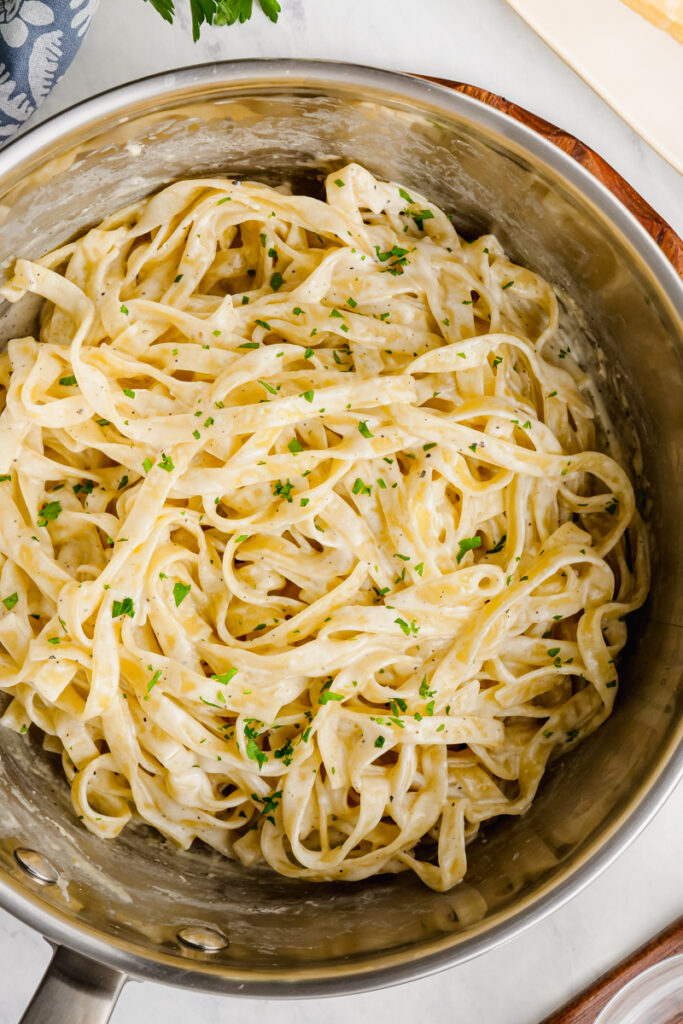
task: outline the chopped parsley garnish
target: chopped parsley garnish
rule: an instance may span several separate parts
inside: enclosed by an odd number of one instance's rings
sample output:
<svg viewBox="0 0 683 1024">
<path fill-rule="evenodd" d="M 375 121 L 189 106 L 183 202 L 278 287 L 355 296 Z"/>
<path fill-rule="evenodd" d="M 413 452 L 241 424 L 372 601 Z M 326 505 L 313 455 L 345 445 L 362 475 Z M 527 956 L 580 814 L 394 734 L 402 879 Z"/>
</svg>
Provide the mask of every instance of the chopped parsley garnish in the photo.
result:
<svg viewBox="0 0 683 1024">
<path fill-rule="evenodd" d="M 497 553 L 501 551 L 506 542 L 507 538 L 507 534 L 504 534 L 493 548 L 487 550 L 486 554 L 493 553 Z"/>
<path fill-rule="evenodd" d="M 172 472 L 175 467 L 173 462 L 171 458 L 162 453 L 162 457 L 161 462 L 157 463 L 158 467 L 168 472 Z"/>
<path fill-rule="evenodd" d="M 312 403 L 314 396 L 314 390 L 310 390 L 303 393 L 298 396 L 304 398 L 307 402 Z"/>
<path fill-rule="evenodd" d="M 362 436 L 367 439 L 374 437 L 374 436 L 370 431 L 365 421 L 358 422 L 358 429 Z"/>
<path fill-rule="evenodd" d="M 343 180 L 339 179 L 335 179 L 334 184 L 339 188 L 344 187 L 345 183 Z"/>
<path fill-rule="evenodd" d="M 129 479 L 127 475 L 124 475 L 121 479 L 117 486 L 117 490 L 119 490 L 123 488 L 129 483 Z"/>
<path fill-rule="evenodd" d="M 112 606 L 112 618 L 117 618 L 123 616 L 134 617 L 134 604 L 131 597 L 124 597 L 121 601 L 117 600 L 114 600 Z"/>
<path fill-rule="evenodd" d="M 272 330 L 271 329 L 270 325 L 265 321 L 260 319 L 256 319 L 255 322 L 257 325 L 268 331 Z"/>
<path fill-rule="evenodd" d="M 366 485 L 360 478 L 356 478 L 352 488 L 353 495 L 364 494 L 370 495 L 372 490 L 371 485 Z"/>
<path fill-rule="evenodd" d="M 173 594 L 176 607 L 178 607 L 184 600 L 190 591 L 191 589 L 191 584 L 184 584 L 179 581 L 175 583 L 173 590 Z"/>
<path fill-rule="evenodd" d="M 256 742 L 256 739 L 259 734 L 249 725 L 245 723 L 244 732 L 246 740 L 246 751 L 249 758 L 257 761 L 260 772 L 262 766 L 268 759 L 267 754 L 262 751 Z"/>
<path fill-rule="evenodd" d="M 459 549 L 456 559 L 457 563 L 460 563 L 468 551 L 480 547 L 482 543 L 481 537 L 475 536 L 476 537 L 466 538 L 458 541 Z"/>
<path fill-rule="evenodd" d="M 392 260 L 394 261 L 385 269 L 394 275 L 398 275 L 403 273 L 403 268 L 406 264 L 407 260 L 408 250 L 395 245 L 389 250 L 382 252 L 379 246 L 374 247 L 377 258 L 382 263 Z"/>
<path fill-rule="evenodd" d="M 136 398 L 135 397 L 135 391 L 129 388 L 124 388 L 123 390 L 123 394 L 132 399 Z"/>
<path fill-rule="evenodd" d="M 294 502 L 291 493 L 293 486 L 288 477 L 284 485 L 281 480 L 278 479 L 274 485 L 273 490 L 273 495 L 283 497 L 290 503 Z"/>
<path fill-rule="evenodd" d="M 324 705 L 331 701 L 341 701 L 344 699 L 344 695 L 332 691 L 328 689 L 320 694 L 318 704 Z"/>
<path fill-rule="evenodd" d="M 148 700 L 151 691 L 157 683 L 162 675 L 162 669 L 157 669 L 152 676 L 147 685 L 147 694 L 144 698 L 144 700 Z"/>
<path fill-rule="evenodd" d="M 124 315 L 128 315 L 129 314 L 129 310 L 123 303 L 120 307 L 120 312 L 124 314 Z"/>
<path fill-rule="evenodd" d="M 251 797 L 255 802 L 263 804 L 261 811 L 264 816 L 272 825 L 276 824 L 273 815 L 283 794 L 282 790 L 272 793 L 268 798 L 262 798 L 252 792 Z M 275 755 L 277 758 L 278 754 L 276 751 Z"/>
<path fill-rule="evenodd" d="M 378 736 L 375 740 L 373 745 L 377 748 L 381 748 L 384 746 L 385 742 L 385 738 L 382 736 Z"/>
<path fill-rule="evenodd" d="M 77 378 L 73 375 L 69 375 L 71 376 L 66 376 L 59 379 L 59 384 L 63 386 L 77 386 Z"/>
<path fill-rule="evenodd" d="M 238 348 L 251 349 L 257 349 L 261 346 L 256 342 L 246 342 L 239 345 Z"/>
<path fill-rule="evenodd" d="M 432 211 L 425 209 L 414 213 L 410 213 L 410 215 L 415 221 L 418 230 L 423 231 L 423 221 L 429 219 L 434 219 L 434 215 Z"/>
<path fill-rule="evenodd" d="M 514 280 L 511 280 L 502 286 L 502 290 L 505 290 L 509 288 L 514 285 Z"/>
<path fill-rule="evenodd" d="M 86 479 L 81 482 L 73 486 L 73 490 L 74 494 L 78 494 L 81 492 L 88 494 L 92 493 L 95 485 L 93 480 Z"/>
<path fill-rule="evenodd" d="M 48 522 L 56 520 L 62 511 L 62 507 L 60 501 L 52 501 L 43 505 L 39 511 L 38 515 L 37 524 L 40 527 L 47 527 Z"/>
<path fill-rule="evenodd" d="M 290 452 L 295 455 L 303 451 L 303 447 L 297 439 L 293 438 L 288 444 L 287 446 Z"/>
<path fill-rule="evenodd" d="M 142 464 L 144 470 L 147 474 L 151 470 L 152 466 L 151 458 L 146 457 Z"/>
<path fill-rule="evenodd" d="M 267 382 L 261 379 L 258 379 L 258 383 L 262 385 L 269 393 L 276 395 L 277 393 L 277 389 Z"/>
<path fill-rule="evenodd" d="M 9 612 L 17 603 L 19 599 L 17 591 L 2 600 L 2 603 Z"/>
<path fill-rule="evenodd" d="M 270 281 L 270 286 L 273 291 L 277 292 L 283 284 L 283 277 L 278 271 L 272 274 Z"/>
<path fill-rule="evenodd" d="M 221 684 L 227 685 L 237 673 L 238 669 L 232 666 L 227 672 L 220 674 L 213 674 L 211 678 Z"/>
</svg>

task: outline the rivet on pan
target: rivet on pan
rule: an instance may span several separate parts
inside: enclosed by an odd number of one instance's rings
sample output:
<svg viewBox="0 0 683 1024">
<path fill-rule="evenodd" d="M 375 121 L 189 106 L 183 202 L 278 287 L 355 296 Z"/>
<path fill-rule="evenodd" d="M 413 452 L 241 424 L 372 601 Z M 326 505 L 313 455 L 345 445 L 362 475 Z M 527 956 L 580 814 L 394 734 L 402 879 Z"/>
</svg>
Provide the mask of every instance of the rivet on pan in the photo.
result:
<svg viewBox="0 0 683 1024">
<path fill-rule="evenodd" d="M 56 885 L 59 879 L 59 873 L 49 861 L 41 854 L 36 851 L 26 848 L 18 848 L 13 851 L 17 863 L 30 877 L 44 885 Z"/>
<path fill-rule="evenodd" d="M 200 950 L 209 953 L 217 952 L 228 947 L 229 941 L 221 933 L 214 929 L 206 927 L 186 926 L 179 931 L 177 936 L 180 942 L 185 946 L 191 949 Z"/>
</svg>

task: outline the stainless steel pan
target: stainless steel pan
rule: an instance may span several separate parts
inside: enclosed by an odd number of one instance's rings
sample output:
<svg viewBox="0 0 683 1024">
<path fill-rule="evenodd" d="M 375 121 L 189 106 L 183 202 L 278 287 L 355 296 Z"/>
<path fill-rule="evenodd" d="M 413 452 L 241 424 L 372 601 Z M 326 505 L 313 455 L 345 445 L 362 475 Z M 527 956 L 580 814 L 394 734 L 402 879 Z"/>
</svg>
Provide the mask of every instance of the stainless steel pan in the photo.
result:
<svg viewBox="0 0 683 1024">
<path fill-rule="evenodd" d="M 599 376 L 606 403 L 615 416 L 648 511 L 654 555 L 651 599 L 632 626 L 615 713 L 599 732 L 551 769 L 532 808 L 524 817 L 496 822 L 470 846 L 468 880 L 448 894 L 432 893 L 410 877 L 380 878 L 352 885 L 306 884 L 234 865 L 203 848 L 179 854 L 144 825 L 132 826 L 116 842 L 97 841 L 75 820 L 55 756 L 43 751 L 38 738 L 0 730 L 0 905 L 42 932 L 58 951 L 24 1021 L 105 1021 L 126 975 L 219 992 L 274 997 L 347 993 L 416 978 L 486 951 L 566 901 L 605 867 L 642 828 L 674 785 L 682 761 L 676 704 L 683 650 L 682 496 L 683 482 L 683 285 L 657 247 L 620 203 L 569 157 L 530 130 L 468 97 L 406 77 L 359 67 L 318 63 L 252 61 L 203 66 L 143 80 L 94 98 L 32 131 L 0 154 L 0 269 L 18 254 L 39 255 L 119 206 L 179 177 L 215 171 L 273 181 L 289 178 L 299 188 L 317 190 L 321 174 L 351 159 L 424 192 L 452 213 L 466 235 L 493 229 L 513 256 L 549 278 L 563 292 L 563 327 Z M 0 338 L 28 330 L 37 310 L 27 302 L 17 309 L 0 308 Z"/>
</svg>

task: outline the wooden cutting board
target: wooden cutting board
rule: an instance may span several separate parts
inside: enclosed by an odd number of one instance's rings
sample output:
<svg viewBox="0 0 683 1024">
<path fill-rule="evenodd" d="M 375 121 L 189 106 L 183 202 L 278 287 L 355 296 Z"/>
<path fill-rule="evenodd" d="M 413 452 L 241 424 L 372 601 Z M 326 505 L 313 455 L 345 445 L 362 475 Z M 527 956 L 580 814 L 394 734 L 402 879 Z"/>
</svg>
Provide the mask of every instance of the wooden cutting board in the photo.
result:
<svg viewBox="0 0 683 1024">
<path fill-rule="evenodd" d="M 576 72 L 643 138 L 683 175 L 683 45 L 662 29 L 655 26 L 621 0 L 505 0 L 537 34 Z"/>
</svg>

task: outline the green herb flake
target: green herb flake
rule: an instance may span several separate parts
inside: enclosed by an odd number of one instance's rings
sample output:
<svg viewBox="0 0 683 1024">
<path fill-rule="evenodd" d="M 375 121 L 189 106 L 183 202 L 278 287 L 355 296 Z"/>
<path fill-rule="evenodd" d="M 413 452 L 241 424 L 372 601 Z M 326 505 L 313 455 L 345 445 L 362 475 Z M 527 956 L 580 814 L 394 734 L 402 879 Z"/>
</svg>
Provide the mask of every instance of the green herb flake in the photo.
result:
<svg viewBox="0 0 683 1024">
<path fill-rule="evenodd" d="M 283 283 L 283 277 L 278 271 L 272 274 L 270 281 L 270 286 L 273 291 L 276 292 L 280 289 Z"/>
<path fill-rule="evenodd" d="M 288 477 L 284 485 L 279 478 L 274 485 L 273 490 L 273 494 L 276 496 L 284 497 L 288 503 L 294 502 L 291 493 L 293 486 Z"/>
<path fill-rule="evenodd" d="M 179 581 L 175 583 L 173 590 L 173 594 L 176 607 L 180 606 L 191 590 L 191 584 L 184 584 Z"/>
<path fill-rule="evenodd" d="M 220 674 L 214 674 L 210 677 L 214 680 L 223 685 L 227 685 L 237 673 L 238 669 L 232 666 L 227 672 Z"/>
<path fill-rule="evenodd" d="M 146 457 L 142 463 L 143 469 L 148 474 L 152 467 L 152 463 L 150 458 Z"/>
<path fill-rule="evenodd" d="M 77 380 L 74 375 L 69 375 L 59 379 L 59 384 L 63 386 L 77 386 Z"/>
<path fill-rule="evenodd" d="M 497 543 L 492 549 L 488 549 L 486 553 L 489 554 L 499 553 L 501 551 L 507 540 L 507 534 L 504 534 Z"/>
<path fill-rule="evenodd" d="M 133 601 L 131 597 L 125 597 L 120 601 L 115 599 L 112 604 L 112 618 L 117 618 L 123 616 L 127 616 L 133 618 L 135 613 Z"/>
<path fill-rule="evenodd" d="M 287 446 L 290 452 L 295 455 L 303 451 L 303 447 L 297 439 L 293 438 L 288 444 Z"/>
<path fill-rule="evenodd" d="M 62 511 L 62 507 L 60 501 L 54 501 L 44 504 L 38 512 L 37 525 L 40 527 L 47 527 L 48 522 L 56 520 Z"/>
<path fill-rule="evenodd" d="M 331 701 L 341 701 L 344 699 L 344 695 L 335 692 L 331 690 L 326 690 L 320 694 L 318 702 L 320 705 L 324 705 Z"/>
<path fill-rule="evenodd" d="M 19 599 L 17 591 L 2 600 L 2 603 L 7 610 L 9 611 L 17 604 Z"/>
<path fill-rule="evenodd" d="M 303 393 L 298 396 L 304 398 L 307 402 L 312 403 L 314 398 L 314 394 L 315 394 L 313 390 L 310 390 Z"/>
<path fill-rule="evenodd" d="M 483 540 L 478 536 L 466 538 L 458 541 L 459 549 L 456 559 L 457 563 L 459 564 L 465 556 L 467 552 L 481 546 Z"/>
<path fill-rule="evenodd" d="M 362 436 L 367 439 L 374 437 L 374 436 L 370 431 L 365 421 L 358 422 L 358 429 Z"/>
<path fill-rule="evenodd" d="M 173 471 L 175 467 L 173 462 L 171 458 L 162 452 L 162 457 L 161 462 L 157 463 L 158 467 L 167 472 Z"/>
</svg>

